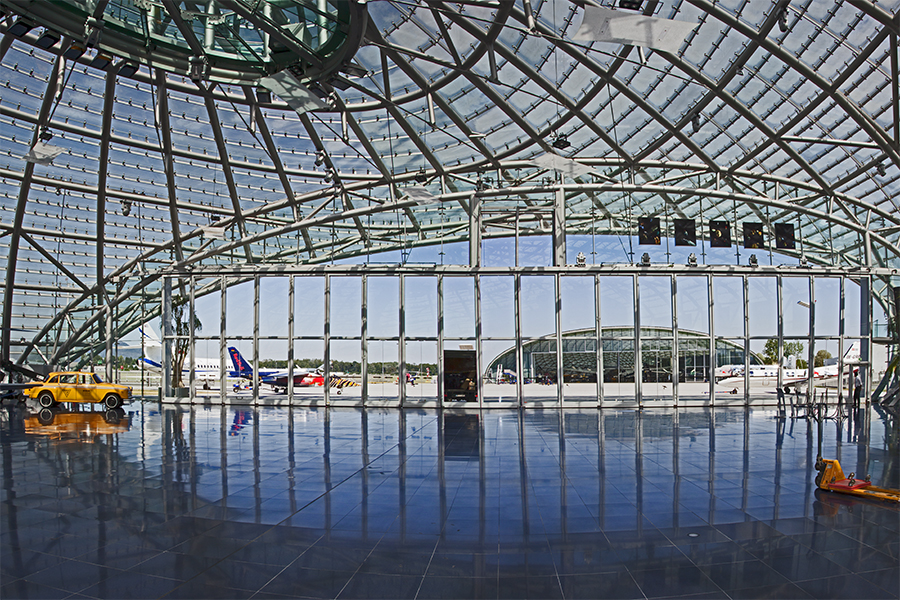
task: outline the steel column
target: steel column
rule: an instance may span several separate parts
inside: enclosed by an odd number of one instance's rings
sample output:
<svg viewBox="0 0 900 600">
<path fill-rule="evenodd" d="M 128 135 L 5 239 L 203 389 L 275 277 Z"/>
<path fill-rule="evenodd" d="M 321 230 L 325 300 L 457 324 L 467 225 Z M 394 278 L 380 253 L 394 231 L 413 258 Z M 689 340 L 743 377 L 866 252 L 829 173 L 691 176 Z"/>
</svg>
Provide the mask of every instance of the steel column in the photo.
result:
<svg viewBox="0 0 900 600">
<path fill-rule="evenodd" d="M 226 299 L 226 276 L 219 276 L 221 296 L 220 299 L 220 317 L 219 340 L 220 372 L 219 371 L 220 393 L 220 399 L 224 406 L 226 400 L 227 370 L 226 366 L 228 358 L 227 353 L 226 322 L 226 312 L 227 308 Z"/>
<path fill-rule="evenodd" d="M 633 281 L 634 325 L 634 375 L 635 397 L 639 407 L 643 408 L 642 391 L 642 358 L 640 328 L 640 296 L 638 275 L 634 274 L 632 277 Z"/>
<path fill-rule="evenodd" d="M 783 277 L 780 275 L 776 275 L 776 293 L 777 315 L 777 336 L 778 340 L 777 359 L 778 368 L 777 371 L 777 387 L 784 390 L 783 379 L 784 345 L 783 301 Z"/>
<path fill-rule="evenodd" d="M 714 290 L 712 275 L 707 275 L 709 308 L 708 316 L 709 322 L 710 348 L 708 373 L 709 406 L 715 406 L 715 372 L 717 365 L 717 359 L 715 329 Z"/>
<path fill-rule="evenodd" d="M 361 393 L 364 405 L 368 403 L 368 343 L 367 339 L 368 325 L 367 311 L 368 285 L 368 276 L 363 274 L 361 278 L 361 328 L 360 332 L 361 340 L 361 384 L 362 386 Z"/>
<path fill-rule="evenodd" d="M 438 339 L 437 376 L 438 406 L 444 407 L 444 317 L 443 274 L 437 275 L 437 329 Z M 438 463 L 443 466 L 443 460 Z M 443 424 L 439 424 L 440 429 Z"/>
<path fill-rule="evenodd" d="M 407 389 L 406 388 L 406 375 L 407 371 L 406 360 L 406 351 L 405 344 L 406 340 L 405 331 L 405 275 L 401 274 L 399 277 L 399 324 L 398 373 L 398 386 L 401 406 L 405 405 Z"/>
<path fill-rule="evenodd" d="M 252 361 L 253 373 L 251 381 L 252 385 L 252 397 L 254 405 L 259 402 L 259 321 L 260 295 L 260 279 L 258 275 L 253 278 L 254 287 L 253 306 L 253 334 L 252 343 L 253 359 Z"/>
<path fill-rule="evenodd" d="M 564 400 L 564 376 L 563 353 L 563 343 L 561 317 L 562 304 L 560 275 L 558 272 L 554 278 L 555 300 L 555 337 L 557 349 L 556 354 L 557 394 L 557 400 L 561 407 Z"/>
<path fill-rule="evenodd" d="M 673 336 L 672 353 L 672 376 L 673 403 L 676 409 L 678 405 L 678 387 L 680 376 L 679 347 L 678 313 L 677 304 L 677 278 L 673 273 L 670 277 L 671 293 L 672 327 Z"/>
<path fill-rule="evenodd" d="M 565 217 L 565 193 L 560 180 L 560 188 L 556 190 L 555 196 L 552 233 L 553 235 L 553 266 L 564 266 L 566 263 L 566 240 Z"/>
<path fill-rule="evenodd" d="M 471 195 L 470 203 L 469 226 L 469 267 L 481 267 L 481 243 L 482 233 L 481 223 L 482 219 L 481 214 L 481 194 L 477 192 Z"/>
<path fill-rule="evenodd" d="M 481 309 L 482 305 L 481 298 L 481 276 L 476 274 L 474 277 L 474 294 L 475 322 L 476 348 L 476 359 L 477 371 L 476 376 L 478 400 L 478 406 L 483 408 L 484 402 L 482 352 L 482 318 Z"/>
<path fill-rule="evenodd" d="M 812 401 L 815 396 L 814 361 L 815 351 L 815 277 L 808 277 L 809 291 L 809 313 L 808 317 L 809 321 L 808 342 L 809 346 L 807 354 L 808 355 L 807 368 L 807 395 L 808 401 Z"/>
<path fill-rule="evenodd" d="M 860 330 L 861 344 L 860 361 L 863 367 L 861 371 L 863 389 L 866 405 L 868 405 L 871 393 L 871 388 L 873 369 L 872 360 L 872 298 L 871 294 L 872 286 L 872 277 L 867 275 L 860 278 Z"/>
<path fill-rule="evenodd" d="M 743 319 L 744 353 L 744 398 L 745 404 L 748 404 L 750 399 L 750 351 L 749 328 L 749 278 L 746 274 L 742 276 L 743 292 Z"/>
<path fill-rule="evenodd" d="M 522 322 L 521 299 L 521 274 L 517 273 L 514 276 L 514 300 L 515 322 L 515 330 L 516 346 L 515 350 L 517 402 L 520 408 L 526 405 L 524 393 L 523 374 Z"/>
<path fill-rule="evenodd" d="M 325 304 L 324 311 L 324 363 L 323 367 L 324 371 L 323 375 L 324 379 L 324 402 L 327 407 L 330 403 L 330 375 L 331 371 L 330 358 L 330 339 L 331 335 L 330 326 L 331 316 L 330 312 L 331 302 L 331 275 L 326 273 L 324 283 L 324 300 Z"/>
<path fill-rule="evenodd" d="M 602 337 L 601 304 L 600 275 L 595 273 L 594 278 L 595 313 L 596 359 L 596 366 L 598 407 L 602 408 L 604 399 L 604 388 L 603 384 L 604 372 L 603 343 Z"/>
<path fill-rule="evenodd" d="M 289 404 L 293 402 L 294 386 L 293 380 L 295 355 L 294 348 L 294 326 L 295 318 L 294 314 L 295 308 L 295 275 L 289 275 L 288 281 L 289 285 L 288 296 L 288 322 L 287 326 L 288 348 L 288 374 L 286 390 Z"/>
<path fill-rule="evenodd" d="M 189 279 L 188 306 L 188 361 L 189 375 L 188 379 L 189 387 L 189 398 L 193 402 L 195 395 L 196 359 L 194 322 L 195 324 L 195 296 L 196 278 L 192 275 Z"/>
<path fill-rule="evenodd" d="M 172 391 L 172 281 L 170 277 L 163 278 L 163 286 L 161 298 L 161 313 L 163 342 L 162 353 L 162 391 L 164 397 L 172 397 Z"/>
</svg>

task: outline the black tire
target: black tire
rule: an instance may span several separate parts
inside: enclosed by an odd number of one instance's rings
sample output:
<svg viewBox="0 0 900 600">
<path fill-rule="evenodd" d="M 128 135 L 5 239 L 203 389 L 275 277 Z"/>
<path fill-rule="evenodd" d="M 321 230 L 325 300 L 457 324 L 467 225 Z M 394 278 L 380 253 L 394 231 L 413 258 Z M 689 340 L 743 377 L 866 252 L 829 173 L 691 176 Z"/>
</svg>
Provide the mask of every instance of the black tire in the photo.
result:
<svg viewBox="0 0 900 600">
<path fill-rule="evenodd" d="M 109 409 L 114 409 L 119 407 L 122 403 L 121 398 L 117 395 L 113 393 L 109 393 L 104 399 L 104 405 Z"/>
<path fill-rule="evenodd" d="M 110 424 L 118 424 L 123 416 L 121 409 L 110 409 L 105 413 L 104 417 L 106 422 Z"/>
<path fill-rule="evenodd" d="M 823 473 L 822 474 L 821 472 L 816 475 L 815 479 L 815 483 L 817 487 L 820 487 L 821 485 Z"/>
<path fill-rule="evenodd" d="M 53 412 L 48 408 L 43 408 L 38 414 L 38 422 L 42 425 L 48 425 L 52 424 L 55 416 Z"/>
<path fill-rule="evenodd" d="M 40 394 L 38 398 L 38 402 L 42 408 L 50 408 L 55 405 L 55 401 L 53 395 L 49 392 L 45 391 Z"/>
</svg>

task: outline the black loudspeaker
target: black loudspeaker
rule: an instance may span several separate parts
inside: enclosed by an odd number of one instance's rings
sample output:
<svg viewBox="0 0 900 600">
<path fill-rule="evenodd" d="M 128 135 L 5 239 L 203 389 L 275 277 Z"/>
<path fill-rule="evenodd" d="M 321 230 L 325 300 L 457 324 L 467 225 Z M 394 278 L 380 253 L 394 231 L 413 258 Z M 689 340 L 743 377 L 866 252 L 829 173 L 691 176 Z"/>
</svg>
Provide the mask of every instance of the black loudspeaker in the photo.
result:
<svg viewBox="0 0 900 600">
<path fill-rule="evenodd" d="M 674 237 L 676 246 L 696 246 L 696 230 L 695 221 L 690 219 L 674 219 L 674 226 L 675 230 Z"/>
<path fill-rule="evenodd" d="M 743 225 L 743 231 L 744 249 L 764 249 L 763 226 L 761 223 L 745 223 Z"/>
<path fill-rule="evenodd" d="M 783 249 L 795 249 L 794 225 L 790 223 L 776 223 L 775 226 L 776 248 Z"/>
<path fill-rule="evenodd" d="M 726 221 L 709 221 L 710 235 L 710 247 L 725 248 L 731 247 L 731 233 L 729 223 Z"/>
<path fill-rule="evenodd" d="M 640 245 L 660 245 L 661 241 L 660 236 L 660 219 L 656 217 L 642 217 L 638 219 L 638 237 Z"/>
</svg>

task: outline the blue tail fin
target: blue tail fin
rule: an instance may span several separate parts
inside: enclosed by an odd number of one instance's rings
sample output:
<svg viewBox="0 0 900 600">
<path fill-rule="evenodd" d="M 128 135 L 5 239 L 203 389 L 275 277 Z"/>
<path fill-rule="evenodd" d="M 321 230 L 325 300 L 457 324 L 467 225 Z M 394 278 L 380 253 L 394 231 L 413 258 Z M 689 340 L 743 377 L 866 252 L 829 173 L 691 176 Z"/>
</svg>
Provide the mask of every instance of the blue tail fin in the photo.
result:
<svg viewBox="0 0 900 600">
<path fill-rule="evenodd" d="M 232 360 L 235 370 L 232 374 L 232 376 L 243 377 L 251 377 L 253 372 L 252 368 L 235 347 L 229 347 L 228 350 Z"/>
</svg>

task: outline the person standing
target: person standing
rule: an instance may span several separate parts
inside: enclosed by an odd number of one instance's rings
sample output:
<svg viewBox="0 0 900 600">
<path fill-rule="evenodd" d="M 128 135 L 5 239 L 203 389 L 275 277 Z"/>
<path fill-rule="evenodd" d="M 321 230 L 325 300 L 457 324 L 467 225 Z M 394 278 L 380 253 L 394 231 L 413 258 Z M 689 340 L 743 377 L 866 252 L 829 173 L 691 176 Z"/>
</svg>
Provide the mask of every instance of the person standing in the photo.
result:
<svg viewBox="0 0 900 600">
<path fill-rule="evenodd" d="M 861 379 L 859 375 L 859 369 L 854 369 L 854 388 L 853 395 L 854 403 L 858 404 L 860 400 L 862 389 L 862 383 Z"/>
</svg>

